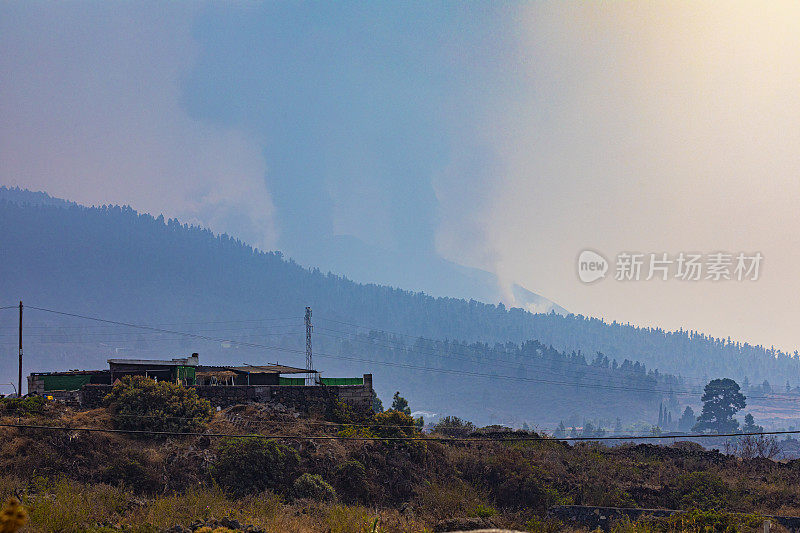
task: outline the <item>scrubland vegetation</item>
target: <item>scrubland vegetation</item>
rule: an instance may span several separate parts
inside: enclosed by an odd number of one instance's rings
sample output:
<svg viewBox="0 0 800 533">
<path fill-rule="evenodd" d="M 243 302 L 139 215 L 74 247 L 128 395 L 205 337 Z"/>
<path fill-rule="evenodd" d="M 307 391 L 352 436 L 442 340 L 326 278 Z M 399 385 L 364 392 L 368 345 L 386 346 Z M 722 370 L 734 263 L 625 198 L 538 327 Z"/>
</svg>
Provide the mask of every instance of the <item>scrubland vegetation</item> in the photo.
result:
<svg viewBox="0 0 800 533">
<path fill-rule="evenodd" d="M 188 426 L 212 433 L 284 435 L 288 438 L 149 436 L 67 430 L 0 428 L 0 498 L 18 498 L 30 515 L 28 532 L 189 531 L 209 522 L 218 530 L 223 519 L 236 530 L 362 532 L 432 531 L 441 520 L 470 517 L 483 523 L 529 531 L 558 531 L 566 527 L 547 516 L 548 507 L 565 504 L 682 509 L 692 511 L 685 516 L 616 525 L 624 531 L 705 531 L 707 527 L 749 532 L 761 524 L 757 515 L 800 515 L 800 461 L 776 462 L 765 459 L 743 459 L 682 441 L 668 447 L 643 444 L 606 447 L 593 442 L 570 445 L 554 440 L 535 441 L 503 440 L 503 431 L 475 429 L 463 420 L 449 419 L 438 435 L 492 437 L 496 440 L 438 442 L 413 440 L 421 434 L 410 417 L 403 412 L 361 413 L 342 403 L 315 417 L 296 417 L 294 413 L 261 405 L 241 405 L 218 411 L 207 421 L 202 403 Z M 83 412 L 42 400 L 0 402 L 0 415 L 5 422 L 113 429 L 136 413 L 145 421 L 157 402 L 144 409 L 141 399 L 161 397 L 146 386 L 135 395 L 125 382 L 103 408 Z M 375 440 L 306 439 L 333 436 L 369 437 Z M 175 401 L 198 407 L 190 393 Z M 137 405 L 141 409 L 120 409 L 121 400 Z"/>
</svg>

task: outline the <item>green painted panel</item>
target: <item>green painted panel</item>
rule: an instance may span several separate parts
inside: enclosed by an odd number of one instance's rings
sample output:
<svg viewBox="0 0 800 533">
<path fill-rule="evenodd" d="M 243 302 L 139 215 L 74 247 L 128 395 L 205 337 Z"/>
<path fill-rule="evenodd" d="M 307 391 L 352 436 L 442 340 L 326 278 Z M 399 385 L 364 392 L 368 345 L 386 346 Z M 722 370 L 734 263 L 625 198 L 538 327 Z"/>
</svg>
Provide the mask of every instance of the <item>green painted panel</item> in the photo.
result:
<svg viewBox="0 0 800 533">
<path fill-rule="evenodd" d="M 196 368 L 192 366 L 176 366 L 175 371 L 177 380 L 181 381 L 186 380 L 187 385 L 196 385 Z"/>
<path fill-rule="evenodd" d="M 358 385 L 363 385 L 363 377 L 359 378 L 321 378 L 321 382 L 323 385 L 332 386 Z"/>
<path fill-rule="evenodd" d="M 83 385 L 90 383 L 91 375 L 87 374 L 75 374 L 71 375 L 47 375 L 43 376 L 45 391 L 62 390 L 80 390 Z"/>
<path fill-rule="evenodd" d="M 279 385 L 288 385 L 301 386 L 305 384 L 305 378 L 301 378 L 279 377 Z"/>
</svg>

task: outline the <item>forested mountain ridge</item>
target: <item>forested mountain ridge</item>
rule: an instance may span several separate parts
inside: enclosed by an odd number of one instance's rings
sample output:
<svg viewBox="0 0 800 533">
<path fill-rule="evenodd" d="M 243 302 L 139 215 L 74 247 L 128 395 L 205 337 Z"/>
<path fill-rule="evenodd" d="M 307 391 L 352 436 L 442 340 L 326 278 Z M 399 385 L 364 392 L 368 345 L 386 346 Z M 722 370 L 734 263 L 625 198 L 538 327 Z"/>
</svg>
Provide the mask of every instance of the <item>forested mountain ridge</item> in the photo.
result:
<svg viewBox="0 0 800 533">
<path fill-rule="evenodd" d="M 797 357 L 776 350 L 712 338 L 698 333 L 635 327 L 576 315 L 532 314 L 521 309 L 451 298 L 436 298 L 387 286 L 355 283 L 342 276 L 301 267 L 278 252 L 261 252 L 231 237 L 119 206 L 83 207 L 26 191 L 0 188 L 0 226 L 3 230 L 0 288 L 4 304 L 21 298 L 31 304 L 73 312 L 143 323 L 186 321 L 238 320 L 301 316 L 304 305 L 310 305 L 320 320 L 335 320 L 409 336 L 469 343 L 523 343 L 531 339 L 562 352 L 602 353 L 611 361 L 631 360 L 666 373 L 696 378 L 726 376 L 757 383 L 766 380 L 781 388 L 786 381 L 797 387 L 800 368 Z M 350 333 L 363 332 L 365 328 L 343 325 L 339 328 Z"/>
</svg>

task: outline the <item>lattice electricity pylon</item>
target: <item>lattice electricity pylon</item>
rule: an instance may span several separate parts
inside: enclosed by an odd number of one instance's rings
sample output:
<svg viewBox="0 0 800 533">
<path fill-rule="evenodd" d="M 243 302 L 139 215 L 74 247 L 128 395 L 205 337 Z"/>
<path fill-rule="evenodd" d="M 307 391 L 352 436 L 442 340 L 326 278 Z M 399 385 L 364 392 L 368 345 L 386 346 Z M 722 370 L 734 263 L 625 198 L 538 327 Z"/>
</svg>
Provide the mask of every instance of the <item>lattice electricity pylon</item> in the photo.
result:
<svg viewBox="0 0 800 533">
<path fill-rule="evenodd" d="M 306 333 L 306 360 L 305 364 L 307 370 L 313 370 L 312 345 L 312 336 L 313 326 L 311 322 L 312 311 L 310 307 L 306 307 L 305 319 Z M 314 373 L 307 373 L 305 383 L 306 386 L 315 385 Z"/>
</svg>

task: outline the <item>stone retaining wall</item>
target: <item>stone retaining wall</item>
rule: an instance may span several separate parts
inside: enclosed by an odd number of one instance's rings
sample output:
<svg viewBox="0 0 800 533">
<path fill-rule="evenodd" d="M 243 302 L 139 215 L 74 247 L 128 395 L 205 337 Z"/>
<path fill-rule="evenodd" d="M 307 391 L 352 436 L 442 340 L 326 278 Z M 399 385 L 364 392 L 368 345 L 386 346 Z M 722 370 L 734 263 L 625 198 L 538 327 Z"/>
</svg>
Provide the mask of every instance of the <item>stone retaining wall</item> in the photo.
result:
<svg viewBox="0 0 800 533">
<path fill-rule="evenodd" d="M 665 517 L 686 512 L 681 510 L 658 509 L 625 508 L 568 505 L 551 507 L 548 511 L 548 515 L 572 526 L 585 527 L 591 530 L 600 528 L 604 531 L 609 531 L 613 522 L 627 518 L 634 522 L 644 516 Z M 800 532 L 800 517 L 776 516 L 764 516 L 765 521 L 773 521 L 779 524 L 791 532 Z"/>
<path fill-rule="evenodd" d="M 558 519 L 566 524 L 588 528 L 592 530 L 599 527 L 604 531 L 609 531 L 612 523 L 627 518 L 634 522 L 643 516 L 666 517 L 684 511 L 663 509 L 618 508 L 614 507 L 604 507 L 569 505 L 552 507 L 548 511 L 548 515 Z"/>
<path fill-rule="evenodd" d="M 55 400 L 62 402 L 67 405 L 75 407 L 78 407 L 82 405 L 82 396 L 81 391 L 47 391 L 41 394 L 44 398 L 51 397 Z"/>
</svg>

